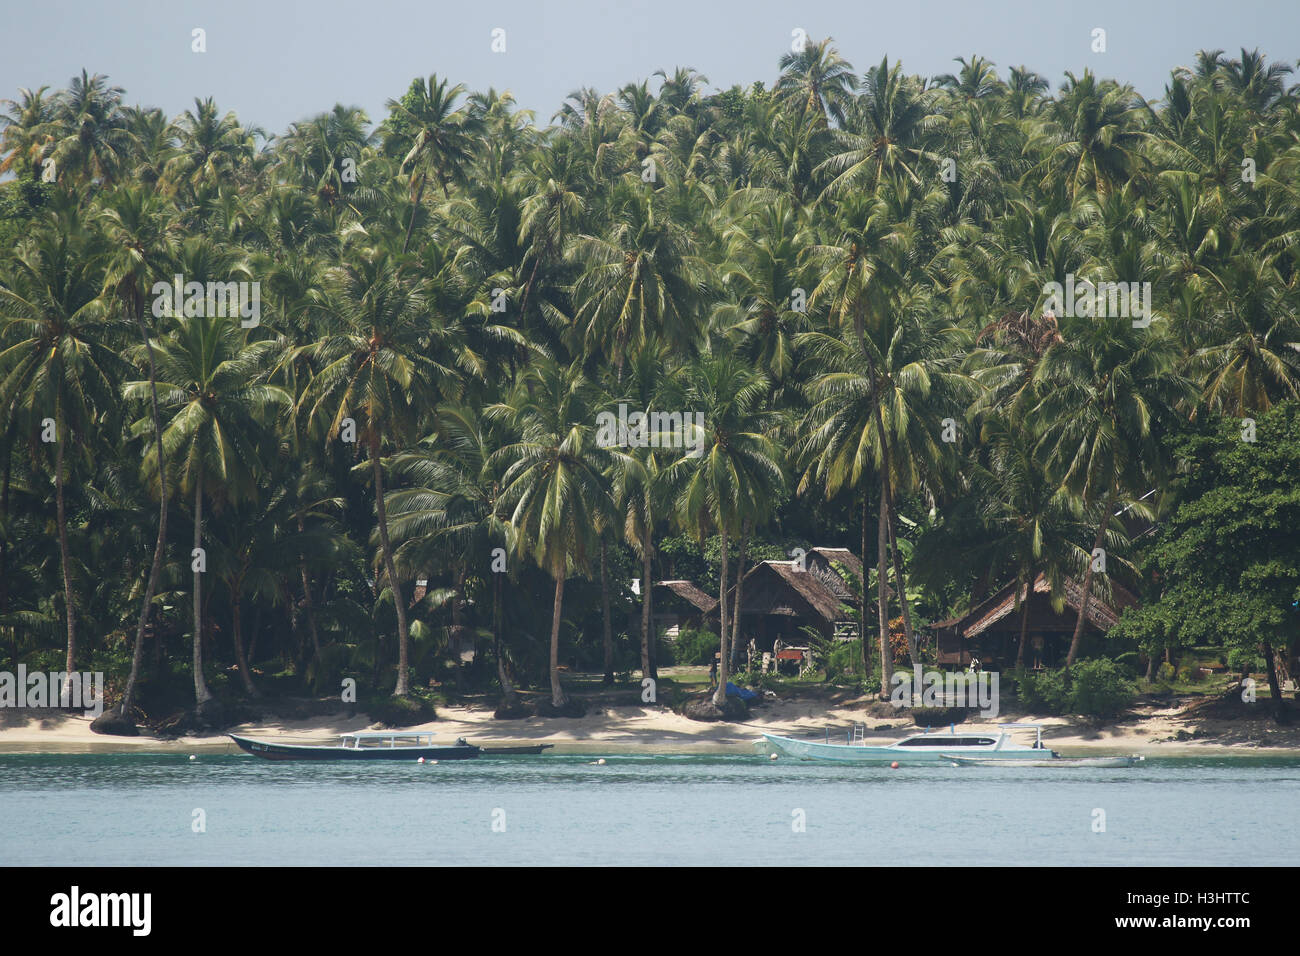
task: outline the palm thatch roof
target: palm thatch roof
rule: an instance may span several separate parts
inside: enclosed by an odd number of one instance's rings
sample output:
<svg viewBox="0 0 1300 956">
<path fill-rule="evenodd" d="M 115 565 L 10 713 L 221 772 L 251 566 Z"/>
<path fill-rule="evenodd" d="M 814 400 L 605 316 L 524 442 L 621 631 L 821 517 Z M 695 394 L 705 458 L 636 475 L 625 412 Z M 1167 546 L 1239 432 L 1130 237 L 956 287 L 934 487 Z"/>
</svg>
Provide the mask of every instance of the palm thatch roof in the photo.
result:
<svg viewBox="0 0 1300 956">
<path fill-rule="evenodd" d="M 929 625 L 933 629 L 951 629 L 964 638 L 977 637 L 1016 609 L 1018 596 L 1022 601 L 1025 597 L 1025 588 L 1011 582 L 963 615 Z M 1113 627 L 1124 609 L 1136 605 L 1137 600 L 1133 594 L 1119 584 L 1112 582 L 1110 600 L 1094 593 L 1088 601 L 1086 619 L 1100 630 L 1106 631 Z M 1080 581 L 1068 578 L 1063 585 L 1064 604 L 1077 614 L 1082 602 L 1083 589 Z M 1034 594 L 1051 594 L 1051 585 L 1042 573 L 1035 578 L 1033 589 Z"/>
<path fill-rule="evenodd" d="M 655 582 L 655 588 L 665 588 L 678 597 L 684 600 L 702 612 L 708 614 L 718 603 L 718 599 L 705 592 L 692 582 L 685 580 L 667 580 Z"/>
</svg>

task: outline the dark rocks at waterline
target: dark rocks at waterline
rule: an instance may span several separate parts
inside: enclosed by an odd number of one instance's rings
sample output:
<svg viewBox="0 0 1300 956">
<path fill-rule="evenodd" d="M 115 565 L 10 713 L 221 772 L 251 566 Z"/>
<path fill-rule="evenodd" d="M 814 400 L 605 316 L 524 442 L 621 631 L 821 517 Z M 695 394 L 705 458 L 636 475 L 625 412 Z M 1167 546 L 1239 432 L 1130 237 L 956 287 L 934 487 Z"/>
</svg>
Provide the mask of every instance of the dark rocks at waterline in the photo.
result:
<svg viewBox="0 0 1300 956">
<path fill-rule="evenodd" d="M 960 707 L 917 707 L 911 709 L 911 714 L 914 724 L 919 727 L 941 727 L 965 722 L 972 712 L 970 708 Z"/>
<path fill-rule="evenodd" d="M 105 735 L 132 737 L 139 736 L 139 731 L 134 721 L 122 714 L 120 707 L 115 707 L 107 710 L 91 722 L 90 730 L 95 733 Z"/>
<path fill-rule="evenodd" d="M 683 705 L 682 714 L 690 719 L 700 721 L 744 721 L 749 715 L 747 704 L 735 697 L 726 697 L 724 706 L 720 707 L 714 703 L 711 696 L 689 700 Z"/>
<path fill-rule="evenodd" d="M 389 696 L 375 698 L 368 702 L 365 709 L 369 717 L 386 728 L 397 728 L 408 727 L 432 721 L 437 719 L 436 709 L 432 703 L 417 697 L 405 697 Z"/>
<path fill-rule="evenodd" d="M 533 715 L 533 708 L 516 697 L 508 699 L 503 699 L 494 712 L 494 718 L 498 720 L 512 720 L 523 719 Z"/>
<path fill-rule="evenodd" d="M 534 716 L 549 718 L 563 717 L 568 718 L 579 718 L 585 716 L 587 709 L 585 703 L 575 698 L 570 698 L 558 709 L 550 698 L 541 698 L 532 705 L 532 712 Z"/>
</svg>

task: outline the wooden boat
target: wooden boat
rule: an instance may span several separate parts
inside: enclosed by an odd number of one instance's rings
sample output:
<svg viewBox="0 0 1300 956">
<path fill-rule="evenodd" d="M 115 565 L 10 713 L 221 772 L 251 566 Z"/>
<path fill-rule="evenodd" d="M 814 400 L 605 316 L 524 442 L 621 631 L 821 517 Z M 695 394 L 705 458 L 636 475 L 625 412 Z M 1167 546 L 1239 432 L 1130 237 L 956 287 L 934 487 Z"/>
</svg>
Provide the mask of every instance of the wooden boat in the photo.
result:
<svg viewBox="0 0 1300 956">
<path fill-rule="evenodd" d="M 763 735 L 771 749 L 780 754 L 805 760 L 817 760 L 863 764 L 918 763 L 939 763 L 952 760 L 952 755 L 994 757 L 1019 764 L 1025 761 L 1055 758 L 1055 753 L 1045 748 L 1042 742 L 1040 725 L 1005 723 L 995 732 L 958 733 L 952 726 L 947 733 L 921 733 L 911 735 L 888 745 L 876 746 L 866 744 L 863 724 L 856 725 L 851 735 L 843 742 L 830 742 L 828 731 L 825 742 L 804 740 L 769 734 Z M 1014 742 L 1009 731 L 1018 728 L 1036 729 L 1037 733 L 1035 744 L 1030 746 Z"/>
<path fill-rule="evenodd" d="M 1005 767 L 1013 766 L 1022 767 L 1081 767 L 1108 768 L 1132 766 L 1146 759 L 1140 755 L 1109 756 L 1074 758 L 1061 758 L 1034 760 L 1012 760 L 945 754 L 941 756 L 958 766 Z"/>
<path fill-rule="evenodd" d="M 476 758 L 482 749 L 459 738 L 454 745 L 436 745 L 432 732 L 361 732 L 341 735 L 337 744 L 289 744 L 244 737 L 232 734 L 227 735 L 243 750 L 260 758 L 271 760 L 352 761 L 359 760 L 454 760 Z"/>
<path fill-rule="evenodd" d="M 512 746 L 494 747 L 480 747 L 480 753 L 484 756 L 517 755 L 534 755 L 543 753 L 547 749 L 553 748 L 554 744 L 539 744 L 535 745 Z"/>
</svg>

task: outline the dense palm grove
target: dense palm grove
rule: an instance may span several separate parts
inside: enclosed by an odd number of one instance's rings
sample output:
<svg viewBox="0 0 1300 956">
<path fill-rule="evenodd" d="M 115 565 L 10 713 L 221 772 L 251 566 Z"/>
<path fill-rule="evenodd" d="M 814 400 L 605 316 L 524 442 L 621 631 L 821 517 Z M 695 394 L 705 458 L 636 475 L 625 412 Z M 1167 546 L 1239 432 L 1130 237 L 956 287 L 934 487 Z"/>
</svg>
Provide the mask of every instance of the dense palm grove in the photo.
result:
<svg viewBox="0 0 1300 956">
<path fill-rule="evenodd" d="M 726 593 L 754 561 L 825 543 L 850 547 L 872 564 L 857 676 L 885 689 L 894 662 L 928 654 L 923 628 L 1008 580 L 1077 578 L 1096 596 L 1120 579 L 1157 606 L 1169 579 L 1129 529 L 1187 502 L 1188 440 L 1238 434 L 1245 418 L 1261 420 L 1259 442 L 1297 442 L 1295 432 L 1264 426 L 1292 408 L 1300 378 L 1300 105 L 1286 66 L 1210 50 L 1173 73 L 1159 103 L 1088 71 L 1051 93 L 1046 77 L 971 57 L 951 76 L 916 78 L 886 60 L 860 74 L 826 40 L 781 57 L 776 82 L 708 94 L 706 77 L 682 68 L 609 94 L 577 90 L 545 127 L 501 92 L 471 93 L 437 76 L 414 81 L 376 128 L 362 110 L 340 106 L 270 137 L 205 99 L 177 118 L 128 104 L 107 77 L 82 73 L 64 91 L 24 90 L 8 105 L 0 158 L 0 401 L 3 445 L 0 634 L 5 659 L 53 669 L 103 669 L 128 715 L 275 691 L 335 694 L 350 675 L 372 694 L 411 696 L 440 680 L 500 690 L 549 686 L 554 707 L 567 703 L 560 667 L 655 674 L 660 649 L 639 637 L 651 613 L 647 583 L 671 573 Z M 1152 283 L 1153 322 L 1053 314 L 1044 287 L 1068 278 Z M 618 407 L 703 414 L 702 453 L 597 441 L 597 414 Z M 260 322 L 157 303 L 155 283 L 260 282 Z M 1150 613 L 1128 636 L 1147 661 L 1185 638 Z M 1277 635 L 1194 634 L 1271 655 Z M 722 603 L 723 686 L 738 633 L 733 606 Z M 484 652 L 467 668 L 457 652 L 475 637 Z M 1295 562 L 1276 573 L 1294 588 Z"/>
</svg>

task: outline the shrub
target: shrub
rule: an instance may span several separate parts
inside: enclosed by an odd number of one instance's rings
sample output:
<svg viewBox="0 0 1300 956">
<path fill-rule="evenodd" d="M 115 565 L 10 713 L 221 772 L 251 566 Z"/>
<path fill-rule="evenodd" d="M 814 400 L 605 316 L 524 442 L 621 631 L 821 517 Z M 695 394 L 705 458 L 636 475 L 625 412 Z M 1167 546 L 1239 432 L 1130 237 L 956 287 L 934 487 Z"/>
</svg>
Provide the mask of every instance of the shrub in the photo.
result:
<svg viewBox="0 0 1300 956">
<path fill-rule="evenodd" d="M 674 663 L 682 665 L 708 665 L 720 648 L 719 636 L 708 631 L 684 628 L 679 633 L 673 647 L 672 656 Z"/>
<path fill-rule="evenodd" d="M 1072 712 L 1092 717 L 1113 717 L 1122 712 L 1137 692 L 1128 672 L 1115 662 L 1107 659 L 1097 659 L 1079 663 L 1070 669 L 1070 705 Z"/>
<path fill-rule="evenodd" d="M 823 663 L 827 681 L 835 681 L 847 675 L 851 678 L 861 678 L 859 671 L 861 666 L 862 648 L 861 639 L 845 642 L 835 642 L 823 659 Z"/>
<path fill-rule="evenodd" d="M 405 727 L 436 720 L 436 711 L 433 701 L 414 695 L 405 698 L 385 695 L 373 696 L 366 704 L 366 712 L 371 719 L 387 727 Z"/>
<path fill-rule="evenodd" d="M 1077 663 L 1072 667 L 1037 674 L 1027 673 L 1018 679 L 1020 703 L 1029 710 L 1042 710 L 1055 715 L 1076 714 L 1092 717 L 1112 717 L 1123 711 L 1137 691 L 1127 671 L 1115 662 L 1107 659 L 1097 659 Z"/>
</svg>

